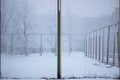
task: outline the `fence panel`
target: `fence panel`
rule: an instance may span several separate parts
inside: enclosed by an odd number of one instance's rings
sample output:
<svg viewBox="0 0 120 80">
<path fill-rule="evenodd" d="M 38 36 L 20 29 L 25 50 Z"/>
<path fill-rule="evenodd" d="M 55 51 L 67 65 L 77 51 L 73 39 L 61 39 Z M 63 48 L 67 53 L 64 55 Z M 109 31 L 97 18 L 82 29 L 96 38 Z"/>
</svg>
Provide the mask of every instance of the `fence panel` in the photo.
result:
<svg viewBox="0 0 120 80">
<path fill-rule="evenodd" d="M 117 36 L 118 28 L 118 24 L 114 24 L 116 25 L 110 25 L 106 27 L 99 29 L 88 34 L 85 41 L 87 42 L 85 43 L 86 47 L 85 51 L 86 55 L 87 56 L 91 58 L 93 58 L 100 61 L 101 62 L 115 66 L 118 66 L 118 52 L 117 48 L 118 50 L 117 45 Z"/>
</svg>

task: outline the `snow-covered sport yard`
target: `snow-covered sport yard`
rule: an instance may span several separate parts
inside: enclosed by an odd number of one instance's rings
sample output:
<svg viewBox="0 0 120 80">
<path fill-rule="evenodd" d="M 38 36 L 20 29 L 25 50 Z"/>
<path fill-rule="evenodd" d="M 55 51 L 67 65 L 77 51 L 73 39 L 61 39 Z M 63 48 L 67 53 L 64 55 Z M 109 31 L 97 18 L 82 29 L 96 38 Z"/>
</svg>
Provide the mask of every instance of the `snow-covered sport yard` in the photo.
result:
<svg viewBox="0 0 120 80">
<path fill-rule="evenodd" d="M 120 80 L 120 29 L 119 24 L 120 26 L 119 11 L 119 0 L 0 0 L 1 27 L 0 28 L 0 80 L 70 80 L 75 80 L 73 79 L 82 80 Z"/>
<path fill-rule="evenodd" d="M 36 54 L 31 54 L 27 56 L 21 55 L 12 55 L 14 56 L 8 55 L 2 55 L 1 63 L 2 77 L 6 79 L 40 79 L 56 79 L 57 77 L 57 56 L 51 53 L 44 53 L 43 57 L 42 55 L 41 57 L 40 54 L 34 53 Z M 88 77 L 90 79 L 88 80 L 99 78 L 103 80 L 105 78 L 109 80 L 111 79 L 118 78 L 119 72 L 119 68 L 118 68 L 114 66 L 107 65 L 103 63 L 101 63 L 93 59 L 92 59 L 85 57 L 83 52 L 73 52 L 72 51 L 71 56 L 67 55 L 68 53 L 66 52 L 62 54 L 62 78 L 67 79 L 74 79 L 79 78 L 87 80 Z"/>
</svg>

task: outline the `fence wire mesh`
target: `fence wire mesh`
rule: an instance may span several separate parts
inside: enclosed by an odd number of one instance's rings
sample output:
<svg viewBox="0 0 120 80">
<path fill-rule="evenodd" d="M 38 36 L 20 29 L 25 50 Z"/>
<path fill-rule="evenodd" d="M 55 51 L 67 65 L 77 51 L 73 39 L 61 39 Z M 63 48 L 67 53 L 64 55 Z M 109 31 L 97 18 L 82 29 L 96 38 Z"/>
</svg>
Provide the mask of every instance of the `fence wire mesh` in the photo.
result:
<svg viewBox="0 0 120 80">
<path fill-rule="evenodd" d="M 91 58 L 93 58 L 102 62 L 105 63 L 115 66 L 118 66 L 119 65 L 118 60 L 118 50 L 117 41 L 118 35 L 117 37 L 118 33 L 118 24 L 114 24 L 116 25 L 112 25 L 99 29 L 88 34 L 85 41 L 85 55 Z"/>
</svg>

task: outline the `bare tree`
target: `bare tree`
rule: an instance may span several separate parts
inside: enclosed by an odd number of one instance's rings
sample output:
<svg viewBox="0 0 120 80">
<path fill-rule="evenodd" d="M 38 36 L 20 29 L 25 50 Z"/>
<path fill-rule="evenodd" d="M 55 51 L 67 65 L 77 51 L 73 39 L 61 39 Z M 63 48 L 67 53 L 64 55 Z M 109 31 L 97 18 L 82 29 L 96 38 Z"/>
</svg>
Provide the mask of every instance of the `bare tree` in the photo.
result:
<svg viewBox="0 0 120 80">
<path fill-rule="evenodd" d="M 2 14 L 1 12 L 2 18 L 2 27 L 1 25 L 2 29 L 2 33 L 6 32 L 5 33 L 7 32 L 7 29 L 9 25 L 9 23 L 14 15 L 15 11 L 15 10 L 14 6 L 9 5 L 13 3 L 14 5 L 14 1 L 11 1 L 11 2 L 8 0 L 1 0 L 2 5 L 1 6 Z M 10 4 L 7 4 L 8 3 Z M 3 30 L 4 30 L 4 31 L 3 32 Z"/>
<path fill-rule="evenodd" d="M 24 52 L 26 56 L 28 56 L 27 49 L 27 30 L 29 27 L 29 22 L 28 24 L 27 20 L 31 11 L 31 9 L 27 1 L 29 0 L 25 0 L 24 2 L 23 0 L 23 14 L 22 19 L 24 28 L 23 32 L 24 38 Z"/>
</svg>

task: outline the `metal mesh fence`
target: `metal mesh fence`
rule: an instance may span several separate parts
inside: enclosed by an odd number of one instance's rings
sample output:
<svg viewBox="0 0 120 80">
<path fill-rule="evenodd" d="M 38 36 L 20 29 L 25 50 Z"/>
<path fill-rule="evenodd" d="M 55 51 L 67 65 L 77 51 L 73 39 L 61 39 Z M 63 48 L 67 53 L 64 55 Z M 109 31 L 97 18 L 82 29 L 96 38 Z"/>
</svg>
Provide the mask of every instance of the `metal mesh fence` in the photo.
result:
<svg viewBox="0 0 120 80">
<path fill-rule="evenodd" d="M 112 25 L 99 29 L 88 34 L 85 41 L 85 55 L 91 58 L 93 58 L 102 62 L 108 64 L 115 66 L 118 66 L 119 62 L 118 64 L 118 52 L 117 48 L 118 50 L 117 42 L 118 28 L 118 24 L 114 24 L 116 25 Z"/>
<path fill-rule="evenodd" d="M 33 53 L 40 53 L 40 55 L 43 55 L 41 54 L 45 52 L 50 53 L 54 53 L 56 56 L 57 52 L 56 53 L 57 49 L 57 35 L 53 34 L 54 35 L 50 34 L 29 34 L 29 35 L 27 34 L 26 36 L 21 34 L 17 35 L 19 34 L 2 34 L 1 41 L 2 45 L 1 43 L 1 52 L 5 54 L 15 55 L 19 54 L 21 55 Z M 75 42 L 73 44 L 73 40 L 74 40 L 70 34 L 63 34 L 62 37 L 62 51 L 65 51 L 69 53 L 73 51 L 74 50 L 72 46 Z"/>
</svg>

